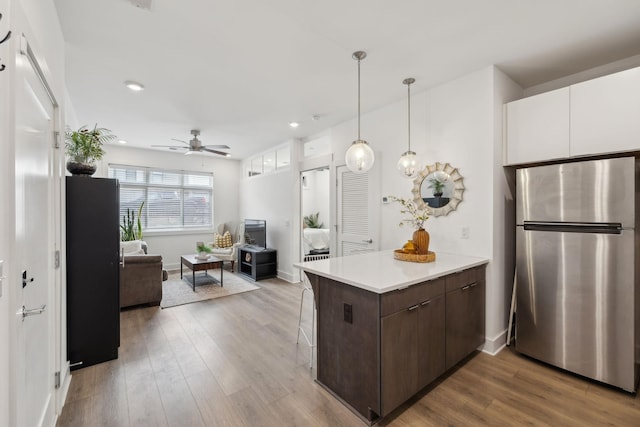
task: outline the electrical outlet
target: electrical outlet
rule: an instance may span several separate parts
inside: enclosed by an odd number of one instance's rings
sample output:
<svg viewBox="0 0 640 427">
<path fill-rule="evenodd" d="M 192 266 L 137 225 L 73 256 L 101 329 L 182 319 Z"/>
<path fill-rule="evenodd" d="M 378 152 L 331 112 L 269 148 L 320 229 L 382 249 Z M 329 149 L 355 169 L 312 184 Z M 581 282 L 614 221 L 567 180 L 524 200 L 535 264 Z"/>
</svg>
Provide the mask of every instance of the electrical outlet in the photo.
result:
<svg viewBox="0 0 640 427">
<path fill-rule="evenodd" d="M 353 323 L 353 309 L 351 304 L 344 303 L 343 306 L 344 317 L 344 321 L 348 323 Z"/>
<path fill-rule="evenodd" d="M 463 226 L 461 230 L 461 239 L 469 239 L 469 227 L 467 226 Z"/>
</svg>

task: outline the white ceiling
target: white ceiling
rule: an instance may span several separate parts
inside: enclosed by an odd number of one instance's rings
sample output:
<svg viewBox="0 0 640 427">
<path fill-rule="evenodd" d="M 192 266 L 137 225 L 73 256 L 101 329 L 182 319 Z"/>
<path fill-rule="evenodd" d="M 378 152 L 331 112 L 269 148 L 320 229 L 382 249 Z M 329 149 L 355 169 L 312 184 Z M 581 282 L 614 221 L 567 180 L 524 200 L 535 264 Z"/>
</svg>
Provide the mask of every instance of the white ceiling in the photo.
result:
<svg viewBox="0 0 640 427">
<path fill-rule="evenodd" d="M 411 93 L 417 93 L 494 63 L 525 88 L 640 53 L 640 0 L 321 0 L 152 0 L 150 10 L 134 7 L 129 0 L 54 0 L 66 42 L 66 77 L 69 93 L 80 124 L 105 126 L 134 147 L 148 147 L 153 144 L 173 144 L 171 138 L 190 140 L 190 129 L 200 129 L 203 144 L 228 144 L 233 158 L 244 158 L 292 138 L 303 138 L 355 117 L 357 105 L 357 62 L 350 57 L 355 50 L 365 50 L 369 56 L 361 63 L 363 113 L 406 98 L 405 77 L 417 78 Z M 125 80 L 140 81 L 147 89 L 135 94 L 124 87 Z M 297 130 L 287 126 L 289 121 L 301 122 Z"/>
</svg>

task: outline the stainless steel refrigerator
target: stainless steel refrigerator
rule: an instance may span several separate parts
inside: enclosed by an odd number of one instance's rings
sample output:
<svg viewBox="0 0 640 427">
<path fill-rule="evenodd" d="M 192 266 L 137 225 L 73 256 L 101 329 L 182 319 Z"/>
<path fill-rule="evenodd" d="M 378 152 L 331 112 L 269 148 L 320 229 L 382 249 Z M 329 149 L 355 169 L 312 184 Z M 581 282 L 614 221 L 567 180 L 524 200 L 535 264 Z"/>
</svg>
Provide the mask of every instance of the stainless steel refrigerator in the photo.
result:
<svg viewBox="0 0 640 427">
<path fill-rule="evenodd" d="M 638 283 L 637 242 L 638 164 L 633 157 L 585 161 L 520 169 L 516 173 L 516 269 L 517 278 L 516 351 L 578 374 L 633 392 L 637 387 L 640 337 L 640 295 Z"/>
</svg>

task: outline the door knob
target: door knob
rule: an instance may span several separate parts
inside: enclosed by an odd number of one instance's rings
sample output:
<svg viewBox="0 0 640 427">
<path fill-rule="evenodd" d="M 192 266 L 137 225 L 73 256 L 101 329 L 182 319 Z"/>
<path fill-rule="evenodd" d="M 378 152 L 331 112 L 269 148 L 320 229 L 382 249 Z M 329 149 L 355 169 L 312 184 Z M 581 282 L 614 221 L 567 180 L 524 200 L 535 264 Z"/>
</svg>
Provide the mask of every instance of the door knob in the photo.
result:
<svg viewBox="0 0 640 427">
<path fill-rule="evenodd" d="M 362 240 L 363 242 L 371 244 L 373 242 L 371 238 L 364 240 Z"/>
<path fill-rule="evenodd" d="M 41 307 L 33 309 L 27 309 L 23 304 L 22 308 L 15 314 L 21 315 L 23 320 L 27 317 L 30 316 L 42 314 L 45 310 L 47 304 L 43 304 Z"/>
</svg>

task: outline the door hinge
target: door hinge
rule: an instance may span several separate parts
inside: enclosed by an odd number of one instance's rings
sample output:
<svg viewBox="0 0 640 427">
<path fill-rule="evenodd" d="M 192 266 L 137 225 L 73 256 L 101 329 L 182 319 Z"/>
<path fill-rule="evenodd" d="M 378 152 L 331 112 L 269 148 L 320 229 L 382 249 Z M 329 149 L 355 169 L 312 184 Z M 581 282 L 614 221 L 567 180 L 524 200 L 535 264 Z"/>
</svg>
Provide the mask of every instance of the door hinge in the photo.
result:
<svg viewBox="0 0 640 427">
<path fill-rule="evenodd" d="M 60 268 L 60 250 L 56 250 L 54 253 L 54 267 L 55 269 Z"/>
<path fill-rule="evenodd" d="M 54 375 L 54 381 L 55 389 L 59 389 L 61 385 L 61 375 L 60 371 L 56 371 Z"/>
<path fill-rule="evenodd" d="M 60 147 L 60 132 L 56 130 L 57 131 L 53 131 L 54 147 L 55 149 L 59 149 Z"/>
</svg>

